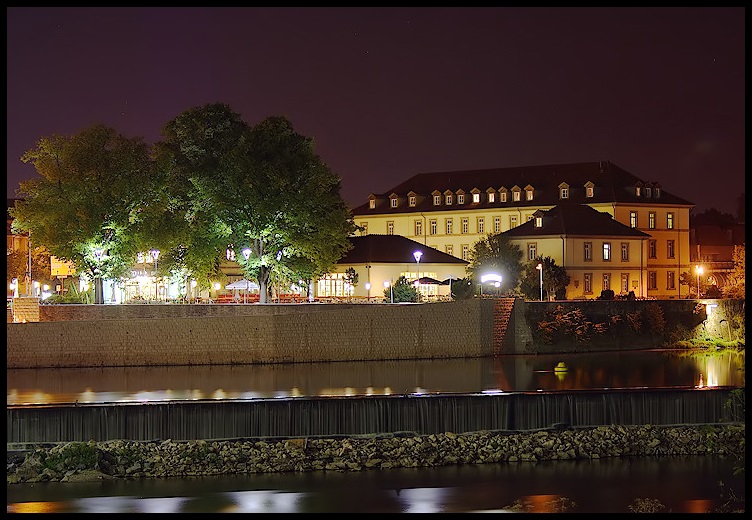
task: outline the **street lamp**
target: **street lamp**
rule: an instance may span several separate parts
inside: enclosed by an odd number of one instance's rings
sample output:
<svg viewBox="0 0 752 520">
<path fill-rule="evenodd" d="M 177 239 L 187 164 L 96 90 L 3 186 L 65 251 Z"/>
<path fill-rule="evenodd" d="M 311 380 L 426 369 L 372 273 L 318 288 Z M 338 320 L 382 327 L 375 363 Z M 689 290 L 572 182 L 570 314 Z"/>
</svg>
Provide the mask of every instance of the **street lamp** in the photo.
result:
<svg viewBox="0 0 752 520">
<path fill-rule="evenodd" d="M 423 252 L 419 250 L 415 250 L 417 251 L 414 251 L 413 255 L 416 261 L 417 267 L 417 278 L 418 284 L 420 284 L 420 280 L 419 263 L 421 258 L 423 254 Z"/>
<path fill-rule="evenodd" d="M 540 296 L 540 301 L 543 301 L 543 265 L 542 263 L 538 263 L 536 267 L 537 270 L 539 270 Z"/>
<path fill-rule="evenodd" d="M 150 251 L 151 256 L 153 257 L 155 266 L 154 270 L 155 292 L 155 300 L 158 300 L 158 290 L 157 275 L 158 259 L 160 252 L 160 251 L 155 249 Z"/>
<path fill-rule="evenodd" d="M 247 262 L 249 258 L 251 253 L 251 249 L 246 247 L 242 250 L 242 254 L 246 261 Z M 244 279 L 246 279 L 246 289 L 244 293 L 243 302 L 245 305 L 248 289 L 248 281 L 244 274 Z"/>
<path fill-rule="evenodd" d="M 701 276 L 703 272 L 703 268 L 702 266 L 698 264 L 695 269 L 696 269 L 697 277 L 697 297 L 699 300 L 700 296 L 700 276 Z"/>
</svg>

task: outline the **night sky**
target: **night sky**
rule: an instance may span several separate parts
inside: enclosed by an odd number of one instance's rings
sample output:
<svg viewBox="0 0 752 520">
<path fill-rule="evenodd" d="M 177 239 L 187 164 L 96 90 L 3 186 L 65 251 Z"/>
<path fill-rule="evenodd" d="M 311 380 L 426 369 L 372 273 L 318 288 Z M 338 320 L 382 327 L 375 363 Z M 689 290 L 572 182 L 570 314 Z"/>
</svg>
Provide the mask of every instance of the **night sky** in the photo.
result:
<svg viewBox="0 0 752 520">
<path fill-rule="evenodd" d="M 44 136 L 75 133 L 100 122 L 128 137 L 144 137 L 149 144 L 159 140 L 162 126 L 185 110 L 211 103 L 226 103 L 252 126 L 268 116 L 287 116 L 297 132 L 315 139 L 317 152 L 342 180 L 342 195 L 351 207 L 364 203 L 369 193 L 382 193 L 416 173 L 608 160 L 647 181 L 659 181 L 665 190 L 697 204 L 696 212 L 712 208 L 735 215 L 738 196 L 744 191 L 745 127 L 745 8 L 184 8 L 7 8 L 7 197 L 14 197 L 19 182 L 36 176 L 34 168 L 19 159 Z"/>
</svg>

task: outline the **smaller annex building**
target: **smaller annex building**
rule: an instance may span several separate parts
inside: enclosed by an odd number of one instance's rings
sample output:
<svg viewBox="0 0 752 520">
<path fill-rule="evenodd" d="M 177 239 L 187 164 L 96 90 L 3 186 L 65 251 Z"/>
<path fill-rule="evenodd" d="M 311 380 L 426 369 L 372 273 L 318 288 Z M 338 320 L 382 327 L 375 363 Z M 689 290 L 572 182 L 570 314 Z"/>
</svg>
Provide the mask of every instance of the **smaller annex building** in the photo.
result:
<svg viewBox="0 0 752 520">
<path fill-rule="evenodd" d="M 315 293 L 316 298 L 339 297 L 367 298 L 369 300 L 383 300 L 384 292 L 402 276 L 413 283 L 419 279 L 418 290 L 423 300 L 427 301 L 448 298 L 450 294 L 450 280 L 464 278 L 468 262 L 400 235 L 387 235 L 372 234 L 350 237 L 353 247 L 344 257 L 339 260 L 335 269 L 317 282 Z M 351 267 L 357 276 L 357 282 L 349 285 L 346 273 Z"/>
<path fill-rule="evenodd" d="M 566 268 L 570 283 L 566 290 L 566 299 L 591 298 L 600 296 L 602 290 L 613 290 L 616 295 L 626 295 L 632 290 L 637 297 L 647 297 L 647 286 L 656 283 L 656 272 L 647 268 L 649 234 L 618 222 L 608 213 L 598 211 L 587 205 L 568 205 L 556 205 L 548 211 L 538 210 L 533 213 L 532 220 L 502 233 L 523 251 L 523 261 L 532 261 L 540 257 L 550 257 L 560 266 Z M 668 271 L 669 284 L 678 283 L 676 271 Z"/>
</svg>

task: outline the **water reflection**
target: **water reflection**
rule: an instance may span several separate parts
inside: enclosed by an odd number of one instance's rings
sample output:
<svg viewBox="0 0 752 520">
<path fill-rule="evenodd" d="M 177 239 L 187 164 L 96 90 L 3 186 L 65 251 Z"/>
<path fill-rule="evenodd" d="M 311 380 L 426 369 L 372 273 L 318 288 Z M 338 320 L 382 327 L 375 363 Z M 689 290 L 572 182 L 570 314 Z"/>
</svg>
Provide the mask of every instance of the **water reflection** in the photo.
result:
<svg viewBox="0 0 752 520">
<path fill-rule="evenodd" d="M 243 513 L 349 512 L 385 513 L 424 512 L 494 512 L 514 510 L 528 512 L 630 512 L 629 507 L 637 498 L 657 500 L 666 508 L 661 512 L 712 512 L 723 505 L 720 482 L 726 491 L 734 490 L 744 507 L 744 474 L 734 475 L 734 467 L 743 463 L 734 458 L 703 457 L 680 457 L 559 461 L 451 466 L 434 468 L 405 468 L 351 473 L 325 472 L 163 479 L 69 484 L 61 483 L 15 484 L 7 487 L 7 512 L 158 513 L 167 512 L 186 513 L 238 512 Z"/>
<path fill-rule="evenodd" d="M 743 376 L 744 354 L 731 352 L 712 355 L 688 355 L 672 351 L 640 351 L 553 355 L 520 355 L 486 358 L 356 362 L 223 366 L 131 367 L 68 369 L 7 369 L 7 405 L 55 403 L 146 402 L 179 400 L 280 398 L 310 396 L 339 396 L 478 392 L 515 391 L 677 387 L 744 386 Z"/>
</svg>

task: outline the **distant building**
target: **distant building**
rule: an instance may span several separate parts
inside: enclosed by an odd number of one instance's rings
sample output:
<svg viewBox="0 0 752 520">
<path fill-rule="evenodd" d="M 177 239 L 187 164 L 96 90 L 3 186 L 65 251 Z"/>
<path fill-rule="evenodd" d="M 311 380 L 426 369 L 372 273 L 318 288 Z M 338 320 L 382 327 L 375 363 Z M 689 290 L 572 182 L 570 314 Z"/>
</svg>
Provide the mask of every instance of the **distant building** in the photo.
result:
<svg viewBox="0 0 752 520">
<path fill-rule="evenodd" d="M 575 240 L 574 234 L 567 237 L 574 249 L 554 251 L 552 238 L 532 238 L 521 247 L 527 258 L 531 251 L 549 251 L 556 262 L 573 273 L 567 295 L 582 294 L 588 283 L 594 296 L 598 296 L 606 284 L 619 294 L 623 275 L 628 274 L 627 284 L 632 288 L 637 281 L 636 296 L 666 298 L 688 297 L 689 289 L 679 283 L 680 273 L 691 270 L 689 235 L 689 213 L 694 204 L 664 190 L 661 184 L 641 179 L 608 161 L 417 174 L 381 194 L 371 194 L 365 203 L 352 210 L 355 224 L 361 227 L 360 235 L 373 234 L 401 235 L 466 261 L 474 243 L 489 234 L 507 232 L 532 220 L 541 212 L 547 212 L 557 206 L 586 205 L 595 210 L 611 215 L 614 221 L 647 235 L 643 238 L 626 240 L 630 245 L 629 260 L 622 264 L 621 235 L 613 237 L 588 233 L 587 229 Z M 613 258 L 597 271 L 584 264 L 585 243 L 592 243 L 592 255 L 600 255 L 610 240 Z M 640 270 L 632 278 L 635 258 L 644 260 Z M 586 277 L 589 272 L 592 278 L 589 282 Z M 628 272 L 620 269 L 628 265 Z"/>
</svg>

